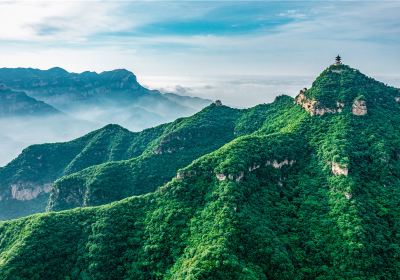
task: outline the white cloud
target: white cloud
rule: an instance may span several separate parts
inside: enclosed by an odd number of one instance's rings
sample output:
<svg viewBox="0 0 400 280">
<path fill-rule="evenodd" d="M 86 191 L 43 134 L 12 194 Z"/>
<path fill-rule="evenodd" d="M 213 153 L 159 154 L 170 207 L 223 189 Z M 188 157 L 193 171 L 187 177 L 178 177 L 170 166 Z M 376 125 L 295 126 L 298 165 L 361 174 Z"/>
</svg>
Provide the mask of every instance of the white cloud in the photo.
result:
<svg viewBox="0 0 400 280">
<path fill-rule="evenodd" d="M 126 23 L 123 19 L 118 19 L 112 16 L 114 11 L 121 6 L 116 2 L 93 2 L 85 1 L 81 2 L 73 1 L 52 1 L 40 2 L 18 1 L 11 2 L 0 2 L 0 15 L 2 27 L 0 29 L 0 40 L 23 41 L 53 41 L 63 39 L 74 41 L 82 41 L 86 40 L 88 36 L 100 30 L 104 32 L 123 28 Z"/>
<path fill-rule="evenodd" d="M 197 75 L 201 76 L 228 75 L 257 75 L 286 74 L 315 75 L 328 65 L 337 53 L 343 55 L 345 62 L 357 67 L 371 75 L 398 73 L 400 26 L 400 2 L 318 2 L 307 11 L 290 8 L 290 2 L 280 16 L 303 18 L 281 26 L 272 31 L 267 30 L 238 35 L 190 35 L 134 34 L 140 26 L 154 22 L 168 22 L 168 19 L 200 19 L 213 9 L 214 5 L 195 2 L 196 9 L 190 9 L 190 4 L 183 2 L 136 1 L 132 2 L 69 2 L 0 2 L 0 43 L 0 59 L 2 66 L 30 66 L 42 68 L 61 66 L 73 71 L 94 70 L 100 71 L 115 68 L 125 67 L 135 72 L 138 76 L 145 75 Z M 230 5 L 227 1 L 222 5 Z"/>
</svg>

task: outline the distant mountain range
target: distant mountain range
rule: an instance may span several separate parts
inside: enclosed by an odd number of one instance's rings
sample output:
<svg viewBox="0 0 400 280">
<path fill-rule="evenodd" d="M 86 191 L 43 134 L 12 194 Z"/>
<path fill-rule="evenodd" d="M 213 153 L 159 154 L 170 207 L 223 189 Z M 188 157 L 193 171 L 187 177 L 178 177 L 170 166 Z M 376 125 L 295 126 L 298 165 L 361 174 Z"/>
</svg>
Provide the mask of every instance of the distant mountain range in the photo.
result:
<svg viewBox="0 0 400 280">
<path fill-rule="evenodd" d="M 16 160 L 0 170 L 1 212 L 4 218 L 10 218 L 14 209 L 19 216 L 43 210 L 45 203 L 52 212 L 0 223 L 0 275 L 5 279 L 284 279 L 400 279 L 400 210 L 400 90 L 383 84 L 340 62 L 340 58 L 319 75 L 310 89 L 303 88 L 296 97 L 280 96 L 274 102 L 243 110 L 230 108 L 216 102 L 192 116 L 137 133 L 132 133 L 112 124 L 71 142 L 28 147 Z"/>
<path fill-rule="evenodd" d="M 110 123 L 119 124 L 133 131 L 137 131 L 195 113 L 211 103 L 210 100 L 178 95 L 171 93 L 164 94 L 158 91 L 145 88 L 138 83 L 135 75 L 127 70 L 121 69 L 103 72 L 99 74 L 94 72 L 70 73 L 61 68 L 52 68 L 48 70 L 43 70 L 28 68 L 0 68 L 0 124 L 2 128 L 1 134 L 17 141 L 30 144 L 69 140 Z M 4 157 L 0 161 L 0 166 L 11 160 L 21 149 L 3 152 Z M 28 135 L 23 132 L 27 131 L 33 131 Z M 17 132 L 15 127 L 20 128 Z"/>
<path fill-rule="evenodd" d="M 62 113 L 50 105 L 43 102 L 29 96 L 25 92 L 19 91 L 15 91 L 8 88 L 4 85 L 0 83 L 0 117 L 18 117 L 41 116 L 46 117 L 52 115 L 57 115 Z"/>
<path fill-rule="evenodd" d="M 131 72 L 124 69 L 120 69 L 98 73 L 88 71 L 81 73 L 71 73 L 61 68 L 56 67 L 48 70 L 43 70 L 28 68 L 0 68 L 0 83 L 12 89 L 26 92 L 29 96 L 45 102 L 61 110 L 74 110 L 74 107 L 97 106 L 104 106 L 131 107 L 135 106 L 145 108 L 149 111 L 162 115 L 176 110 L 180 110 L 184 113 L 191 112 L 193 108 L 198 109 L 208 105 L 211 101 L 198 98 L 185 97 L 170 93 L 165 95 L 156 90 L 150 90 L 144 87 L 139 84 L 135 75 Z"/>
</svg>

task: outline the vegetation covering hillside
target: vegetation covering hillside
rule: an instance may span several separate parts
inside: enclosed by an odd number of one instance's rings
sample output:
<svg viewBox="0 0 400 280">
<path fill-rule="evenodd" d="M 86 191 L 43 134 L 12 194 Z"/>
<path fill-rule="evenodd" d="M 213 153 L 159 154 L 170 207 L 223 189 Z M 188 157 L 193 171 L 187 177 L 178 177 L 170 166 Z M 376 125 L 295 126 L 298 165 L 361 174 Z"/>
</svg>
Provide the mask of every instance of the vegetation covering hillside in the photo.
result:
<svg viewBox="0 0 400 280">
<path fill-rule="evenodd" d="M 83 137 L 70 142 L 38 145 L 34 145 L 27 148 L 14 160 L 6 166 L 0 169 L 0 219 L 8 219 L 45 211 L 46 206 L 51 184 L 59 177 L 79 171 L 87 167 L 109 161 L 127 159 L 140 155 L 151 141 L 160 136 L 163 130 L 163 126 L 145 130 L 139 133 L 133 133 L 117 125 L 109 125 Z"/>
<path fill-rule="evenodd" d="M 53 182 L 62 176 L 74 173 L 91 166 L 95 166 L 81 172 L 64 178 L 58 183 L 52 193 L 51 207 L 56 209 L 67 208 L 85 205 L 96 205 L 120 199 L 136 193 L 143 193 L 152 191 L 157 187 L 174 177 L 178 169 L 188 164 L 196 158 L 218 148 L 244 132 L 239 124 L 235 130 L 235 123 L 238 118 L 247 116 L 253 110 L 237 110 L 222 106 L 212 105 L 196 115 L 137 133 L 133 133 L 116 125 L 109 125 L 71 142 L 39 145 L 35 145 L 25 149 L 19 157 L 0 170 L 0 210 L 0 219 L 6 219 L 18 217 L 44 211 Z M 114 172 L 110 179 L 117 182 L 112 189 L 106 181 L 90 179 L 96 176 L 106 177 L 110 172 Z M 255 128 L 247 127 L 246 130 L 255 129 L 261 123 L 254 123 Z M 271 105 L 262 105 L 263 110 L 268 110 Z M 126 159 L 133 159 L 129 161 L 113 162 Z M 96 166 L 109 161 L 110 164 Z M 79 186 L 75 182 L 82 182 Z M 76 191 L 77 186 L 80 191 Z"/>
<path fill-rule="evenodd" d="M 5 279 L 340 279 L 400 279 L 399 211 L 400 195 L 400 130 L 400 91 L 365 76 L 345 65 L 334 65 L 325 70 L 309 90 L 304 91 L 288 105 L 284 96 L 278 99 L 263 123 L 261 106 L 238 118 L 240 124 L 235 127 L 244 133 L 217 150 L 199 158 L 178 172 L 177 177 L 152 193 L 128 198 L 106 205 L 36 215 L 0 224 L 0 274 Z M 92 181 L 109 179 L 101 176 L 92 176 Z"/>
<path fill-rule="evenodd" d="M 280 101 L 272 105 L 263 105 L 247 110 L 236 110 L 225 106 L 211 105 L 192 117 L 178 120 L 166 128 L 160 138 L 153 142 L 141 156 L 125 161 L 113 162 L 91 167 L 80 172 L 64 177 L 57 181 L 52 189 L 49 204 L 49 210 L 62 210 L 75 207 L 99 205 L 122 199 L 129 196 L 151 192 L 174 177 L 178 169 L 187 165 L 195 159 L 220 147 L 238 136 L 258 129 L 270 118 L 277 117 L 278 108 L 293 107 L 293 100 L 288 97 L 282 97 Z M 245 124 L 248 120 L 250 125 Z"/>
<path fill-rule="evenodd" d="M 239 110 L 213 104 L 190 118 L 178 119 L 166 128 L 160 138 L 152 142 L 143 154 L 135 158 L 126 161 L 112 162 L 88 168 L 77 173 L 66 176 L 56 181 L 51 191 L 48 210 L 63 210 L 80 206 L 91 206 L 104 204 L 134 195 L 151 192 L 174 177 L 178 169 L 184 167 L 198 157 L 215 150 L 236 137 L 256 131 L 266 122 L 278 117 L 287 109 L 293 107 L 293 100 L 287 96 L 278 98 L 275 104 L 261 105 L 245 110 Z"/>
</svg>

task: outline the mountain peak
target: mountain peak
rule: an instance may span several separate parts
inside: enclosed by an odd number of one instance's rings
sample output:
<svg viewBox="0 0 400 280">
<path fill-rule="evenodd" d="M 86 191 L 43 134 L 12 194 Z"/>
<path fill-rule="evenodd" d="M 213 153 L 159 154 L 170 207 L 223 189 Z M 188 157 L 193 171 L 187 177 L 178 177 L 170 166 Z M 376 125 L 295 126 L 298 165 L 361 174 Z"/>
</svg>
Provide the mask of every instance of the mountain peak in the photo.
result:
<svg viewBox="0 0 400 280">
<path fill-rule="evenodd" d="M 396 99 L 395 89 L 371 78 L 365 75 L 358 70 L 342 63 L 340 57 L 331 65 L 320 74 L 313 83 L 310 89 L 305 88 L 300 91 L 295 100 L 295 102 L 301 106 L 312 115 L 323 115 L 327 113 L 340 113 L 344 111 L 350 111 L 355 115 L 364 115 L 368 113 L 367 104 L 371 102 L 375 104 L 382 102 L 384 99 L 393 103 Z"/>
</svg>

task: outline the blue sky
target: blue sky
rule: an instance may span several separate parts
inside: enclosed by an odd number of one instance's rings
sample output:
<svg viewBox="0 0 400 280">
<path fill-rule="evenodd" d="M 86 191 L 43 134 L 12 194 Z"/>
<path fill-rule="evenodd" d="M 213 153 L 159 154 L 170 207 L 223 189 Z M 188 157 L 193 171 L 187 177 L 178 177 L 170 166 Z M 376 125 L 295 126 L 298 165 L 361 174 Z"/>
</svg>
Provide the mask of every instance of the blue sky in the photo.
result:
<svg viewBox="0 0 400 280">
<path fill-rule="evenodd" d="M 242 77 L 285 75 L 314 76 L 331 63 L 334 57 L 340 52 L 345 62 L 370 75 L 399 75 L 400 49 L 400 1 L 100 1 L 58 1 L 34 2 L 2 1 L 0 5 L 0 66 L 49 68 L 57 65 L 76 72 L 87 70 L 101 71 L 116 68 L 126 68 L 134 72 L 149 85 L 161 86 L 156 77 L 173 77 L 177 80 L 189 77 L 215 78 L 221 76 Z"/>
</svg>

